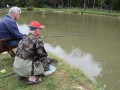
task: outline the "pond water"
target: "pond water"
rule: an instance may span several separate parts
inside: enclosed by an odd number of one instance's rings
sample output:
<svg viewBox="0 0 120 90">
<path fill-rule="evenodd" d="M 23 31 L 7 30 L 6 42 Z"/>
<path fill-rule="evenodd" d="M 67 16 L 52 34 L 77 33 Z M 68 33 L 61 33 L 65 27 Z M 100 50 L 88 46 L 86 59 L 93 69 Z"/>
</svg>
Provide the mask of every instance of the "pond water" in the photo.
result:
<svg viewBox="0 0 120 90">
<path fill-rule="evenodd" d="M 96 15 L 84 15 L 72 13 L 52 12 L 42 12 L 38 11 L 34 12 L 30 12 L 24 11 L 26 12 L 23 12 L 19 21 L 18 20 L 18 25 L 21 32 L 25 34 L 28 34 L 28 25 L 30 21 L 36 20 L 40 22 L 42 24 L 46 26 L 46 28 L 42 31 L 41 35 L 43 36 L 47 36 L 49 37 L 44 37 L 43 40 L 45 43 L 45 47 L 47 51 L 49 51 L 63 59 L 70 64 L 78 68 L 84 72 L 91 80 L 99 82 L 104 89 L 107 90 L 119 90 L 120 88 L 120 70 L 119 72 L 120 64 L 120 46 L 120 19 L 117 17 L 98 16 Z M 0 19 L 6 14 L 4 13 L 0 13 Z"/>
</svg>

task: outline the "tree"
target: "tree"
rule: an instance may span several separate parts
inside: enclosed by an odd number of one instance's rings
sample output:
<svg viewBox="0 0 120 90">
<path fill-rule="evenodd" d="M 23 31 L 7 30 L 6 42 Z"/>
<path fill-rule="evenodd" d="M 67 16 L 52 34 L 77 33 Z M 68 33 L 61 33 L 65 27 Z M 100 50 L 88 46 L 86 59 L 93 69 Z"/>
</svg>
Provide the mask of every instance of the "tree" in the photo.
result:
<svg viewBox="0 0 120 90">
<path fill-rule="evenodd" d="M 93 0 L 93 10 L 95 7 L 95 0 Z"/>
<path fill-rule="evenodd" d="M 87 2 L 86 1 L 88 0 L 84 0 L 84 8 L 83 6 L 84 10 L 86 8 L 86 4 Z"/>
<path fill-rule="evenodd" d="M 101 5 L 101 10 L 104 8 L 106 8 L 105 0 L 101 0 L 99 4 Z"/>
<path fill-rule="evenodd" d="M 58 6 L 58 2 L 60 1 L 56 0 L 50 0 L 50 4 L 53 8 L 57 8 Z"/>
<path fill-rule="evenodd" d="M 120 10 L 120 0 L 112 0 L 112 6 L 114 10 Z"/>
</svg>

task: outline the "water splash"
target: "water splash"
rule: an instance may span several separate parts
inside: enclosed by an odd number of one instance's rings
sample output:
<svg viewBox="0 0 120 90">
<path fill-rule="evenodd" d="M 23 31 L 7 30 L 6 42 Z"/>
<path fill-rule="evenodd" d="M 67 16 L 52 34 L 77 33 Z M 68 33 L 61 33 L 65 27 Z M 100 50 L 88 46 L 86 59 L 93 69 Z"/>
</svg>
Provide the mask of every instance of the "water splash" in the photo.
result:
<svg viewBox="0 0 120 90">
<path fill-rule="evenodd" d="M 102 68 L 101 68 L 99 63 L 98 63 L 93 60 L 93 56 L 91 54 L 85 53 L 84 53 L 78 49 L 74 49 L 74 47 L 71 52 L 72 53 L 68 53 L 63 50 L 60 46 L 52 47 L 49 43 L 48 45 L 46 42 L 45 47 L 48 52 L 50 52 L 55 55 L 65 60 L 70 64 L 76 67 L 80 68 L 80 70 L 82 70 L 87 77 L 94 81 L 95 81 L 95 78 L 99 76 L 102 70 Z"/>
</svg>

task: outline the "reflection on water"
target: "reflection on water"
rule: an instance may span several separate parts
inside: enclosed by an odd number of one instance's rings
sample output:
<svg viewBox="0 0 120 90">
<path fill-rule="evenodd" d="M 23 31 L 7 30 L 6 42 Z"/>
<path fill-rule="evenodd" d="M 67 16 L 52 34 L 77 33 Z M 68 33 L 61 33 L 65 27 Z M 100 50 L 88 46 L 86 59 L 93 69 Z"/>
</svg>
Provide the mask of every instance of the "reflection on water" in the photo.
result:
<svg viewBox="0 0 120 90">
<path fill-rule="evenodd" d="M 18 24 L 18 27 L 20 31 L 20 33 L 24 34 L 28 34 L 29 32 L 28 25 L 24 24 L 20 24 L 22 25 Z"/>
<path fill-rule="evenodd" d="M 45 46 L 46 50 L 63 59 L 67 61 L 68 63 L 81 69 L 84 73 L 85 74 L 92 80 L 95 81 L 95 76 L 96 78 L 99 74 L 100 76 L 100 72 L 102 71 L 102 69 L 99 64 L 100 63 L 95 62 L 91 54 L 85 53 L 81 51 L 78 49 L 74 49 L 70 52 L 72 53 L 68 53 L 63 50 L 60 46 L 53 47 L 49 44 L 46 43 Z"/>
</svg>

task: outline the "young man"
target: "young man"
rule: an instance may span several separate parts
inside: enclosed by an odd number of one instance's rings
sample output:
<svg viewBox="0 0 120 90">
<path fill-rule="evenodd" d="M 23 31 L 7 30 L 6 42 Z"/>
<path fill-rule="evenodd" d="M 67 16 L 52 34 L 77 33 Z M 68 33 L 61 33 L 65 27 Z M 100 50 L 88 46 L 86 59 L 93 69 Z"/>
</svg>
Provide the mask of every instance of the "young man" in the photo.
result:
<svg viewBox="0 0 120 90">
<path fill-rule="evenodd" d="M 20 33 L 18 27 L 16 23 L 16 21 L 20 18 L 21 10 L 19 7 L 14 7 L 10 8 L 8 13 L 0 22 L 0 39 L 10 38 L 14 38 L 14 40 L 7 43 L 11 46 L 17 46 L 19 41 L 24 37 L 24 35 Z"/>
<path fill-rule="evenodd" d="M 46 76 L 53 73 L 56 69 L 55 66 L 50 65 L 50 64 L 52 60 L 53 59 L 49 58 L 47 53 L 44 47 L 43 41 L 41 40 L 42 39 L 37 37 L 40 36 L 41 30 L 46 27 L 40 24 L 40 23 L 36 21 L 32 21 L 29 25 L 29 34 L 22 39 L 19 43 L 18 46 L 18 50 L 17 50 L 13 66 L 14 67 L 14 71 L 20 76 L 23 77 L 27 77 L 28 79 L 28 84 L 36 84 L 40 83 L 41 80 L 36 77 L 36 75 L 38 75 L 42 74 Z"/>
</svg>

